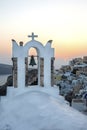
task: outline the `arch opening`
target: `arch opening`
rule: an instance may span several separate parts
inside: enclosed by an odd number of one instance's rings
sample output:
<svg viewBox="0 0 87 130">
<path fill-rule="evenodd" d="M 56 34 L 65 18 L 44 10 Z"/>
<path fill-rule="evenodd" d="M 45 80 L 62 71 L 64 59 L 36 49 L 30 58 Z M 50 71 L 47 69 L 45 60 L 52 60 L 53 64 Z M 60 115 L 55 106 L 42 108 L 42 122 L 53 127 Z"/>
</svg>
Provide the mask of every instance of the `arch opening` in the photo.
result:
<svg viewBox="0 0 87 130">
<path fill-rule="evenodd" d="M 33 47 L 31 47 L 31 49 L 30 47 L 28 51 L 27 62 L 27 69 L 26 82 L 26 86 L 39 85 L 39 81 L 40 77 L 39 72 L 40 74 L 39 69 L 39 52 L 37 48 Z"/>
</svg>

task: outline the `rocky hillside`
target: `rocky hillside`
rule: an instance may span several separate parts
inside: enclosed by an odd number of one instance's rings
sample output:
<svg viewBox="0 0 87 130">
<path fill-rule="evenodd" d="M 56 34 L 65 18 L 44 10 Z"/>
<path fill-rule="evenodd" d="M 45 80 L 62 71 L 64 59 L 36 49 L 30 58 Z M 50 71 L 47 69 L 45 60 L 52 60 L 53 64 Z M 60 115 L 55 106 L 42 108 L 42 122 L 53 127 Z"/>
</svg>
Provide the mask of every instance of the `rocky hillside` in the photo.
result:
<svg viewBox="0 0 87 130">
<path fill-rule="evenodd" d="M 38 83 L 38 79 L 37 75 L 38 73 L 37 69 L 33 69 L 35 70 L 29 70 L 28 83 L 28 85 L 37 85 Z M 8 76 L 6 83 L 4 85 L 0 86 L 0 96 L 5 96 L 7 92 L 7 86 L 11 86 L 12 88 L 13 84 L 13 78 L 11 74 L 10 76 Z"/>
</svg>

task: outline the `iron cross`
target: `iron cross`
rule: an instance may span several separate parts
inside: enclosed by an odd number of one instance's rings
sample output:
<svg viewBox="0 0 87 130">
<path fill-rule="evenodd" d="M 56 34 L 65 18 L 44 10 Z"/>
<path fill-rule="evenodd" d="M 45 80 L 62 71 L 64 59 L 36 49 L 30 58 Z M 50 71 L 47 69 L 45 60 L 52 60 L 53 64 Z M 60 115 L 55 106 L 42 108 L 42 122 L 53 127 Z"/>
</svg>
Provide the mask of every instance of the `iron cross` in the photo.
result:
<svg viewBox="0 0 87 130">
<path fill-rule="evenodd" d="M 34 35 L 33 31 L 32 34 L 33 35 L 29 35 L 27 36 L 32 38 L 32 39 L 33 41 L 35 37 L 38 37 L 38 35 Z"/>
</svg>

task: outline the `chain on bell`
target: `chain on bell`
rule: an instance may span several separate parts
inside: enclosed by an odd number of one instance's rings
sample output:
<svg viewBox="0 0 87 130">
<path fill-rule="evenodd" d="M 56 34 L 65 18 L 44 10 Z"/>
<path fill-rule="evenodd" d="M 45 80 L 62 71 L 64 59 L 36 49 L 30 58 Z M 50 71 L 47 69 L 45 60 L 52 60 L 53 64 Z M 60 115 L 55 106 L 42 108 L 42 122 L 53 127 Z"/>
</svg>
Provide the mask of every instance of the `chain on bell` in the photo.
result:
<svg viewBox="0 0 87 130">
<path fill-rule="evenodd" d="M 33 66 L 36 65 L 35 60 L 33 55 L 32 54 L 29 65 Z"/>
</svg>

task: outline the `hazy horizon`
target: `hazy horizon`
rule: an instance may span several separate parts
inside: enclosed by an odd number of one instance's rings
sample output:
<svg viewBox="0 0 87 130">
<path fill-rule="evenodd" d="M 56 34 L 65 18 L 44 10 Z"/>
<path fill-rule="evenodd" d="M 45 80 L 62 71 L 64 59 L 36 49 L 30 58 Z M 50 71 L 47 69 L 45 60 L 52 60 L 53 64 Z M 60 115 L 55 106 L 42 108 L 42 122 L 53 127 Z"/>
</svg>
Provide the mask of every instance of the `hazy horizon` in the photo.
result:
<svg viewBox="0 0 87 130">
<path fill-rule="evenodd" d="M 69 65 L 69 61 L 73 59 L 64 60 L 64 59 L 57 58 L 59 59 L 55 59 L 54 64 L 55 69 L 59 69 L 62 65 Z M 7 58 L 6 60 L 4 59 L 1 60 L 0 64 L 5 64 L 12 65 L 12 61 L 11 58 Z M 77 56 L 76 58 L 78 58 Z"/>
</svg>

